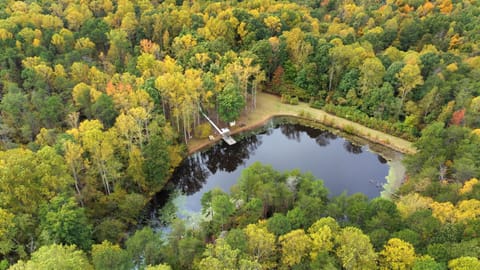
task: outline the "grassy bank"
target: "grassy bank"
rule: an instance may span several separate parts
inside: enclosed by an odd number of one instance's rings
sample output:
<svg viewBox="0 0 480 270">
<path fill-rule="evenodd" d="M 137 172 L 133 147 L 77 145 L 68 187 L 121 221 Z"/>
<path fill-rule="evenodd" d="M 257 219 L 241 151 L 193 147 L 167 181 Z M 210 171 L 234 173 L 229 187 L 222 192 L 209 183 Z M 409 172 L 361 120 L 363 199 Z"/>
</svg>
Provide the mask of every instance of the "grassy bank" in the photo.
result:
<svg viewBox="0 0 480 270">
<path fill-rule="evenodd" d="M 312 108 L 305 103 L 301 103 L 298 105 L 292 105 L 281 103 L 279 97 L 264 93 L 259 93 L 257 97 L 257 109 L 244 113 L 236 123 L 240 124 L 235 127 L 231 128 L 232 134 L 236 134 L 248 130 L 256 128 L 263 125 L 272 118 L 278 116 L 291 116 L 304 118 L 318 122 L 322 124 L 366 139 L 393 149 L 403 153 L 410 154 L 416 151 L 411 142 L 405 140 L 364 126 L 346 119 L 333 115 L 321 110 Z M 197 151 L 221 139 L 221 136 L 216 136 L 212 142 L 207 139 L 193 139 L 188 143 L 189 154 Z"/>
</svg>

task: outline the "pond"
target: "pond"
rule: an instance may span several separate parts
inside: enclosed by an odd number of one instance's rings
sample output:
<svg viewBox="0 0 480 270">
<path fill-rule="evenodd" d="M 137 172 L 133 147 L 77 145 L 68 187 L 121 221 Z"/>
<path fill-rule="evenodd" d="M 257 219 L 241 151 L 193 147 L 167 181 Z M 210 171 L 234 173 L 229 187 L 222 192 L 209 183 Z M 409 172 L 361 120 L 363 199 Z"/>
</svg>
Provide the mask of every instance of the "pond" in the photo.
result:
<svg viewBox="0 0 480 270">
<path fill-rule="evenodd" d="M 236 183 L 243 169 L 255 162 L 272 165 L 274 169 L 281 171 L 298 169 L 302 172 L 310 172 L 319 179 L 323 180 L 325 185 L 330 191 L 330 196 L 338 195 L 344 192 L 351 194 L 360 192 L 371 198 L 380 196 L 386 182 L 386 177 L 389 173 L 392 163 L 400 164 L 401 154 L 381 148 L 382 155 L 373 152 L 367 142 L 358 138 L 352 138 L 348 140 L 327 130 L 293 123 L 276 123 L 272 122 L 260 131 L 256 131 L 237 139 L 237 144 L 230 146 L 224 143 L 219 143 L 206 150 L 197 152 L 186 158 L 173 174 L 170 184 L 183 195 L 178 196 L 174 201 L 180 216 L 187 217 L 200 212 L 201 208 L 200 199 L 204 193 L 216 187 L 229 192 L 232 185 Z"/>
</svg>

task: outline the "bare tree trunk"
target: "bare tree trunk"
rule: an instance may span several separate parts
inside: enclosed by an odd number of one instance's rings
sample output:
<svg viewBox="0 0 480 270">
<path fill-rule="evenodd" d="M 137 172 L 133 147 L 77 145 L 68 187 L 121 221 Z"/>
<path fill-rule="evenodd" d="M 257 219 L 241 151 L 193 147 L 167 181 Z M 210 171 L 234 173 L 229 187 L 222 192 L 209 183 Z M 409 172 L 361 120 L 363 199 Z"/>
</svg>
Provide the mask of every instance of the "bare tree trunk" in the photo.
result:
<svg viewBox="0 0 480 270">
<path fill-rule="evenodd" d="M 100 172 L 100 176 L 101 176 L 104 187 L 107 194 L 108 195 L 112 194 L 111 193 L 110 185 L 109 184 L 107 175 L 107 171 L 106 169 L 103 161 L 99 161 L 97 162 Z"/>
<path fill-rule="evenodd" d="M 163 96 L 162 99 L 162 107 L 164 116 L 167 117 L 167 115 L 165 103 Z"/>
<path fill-rule="evenodd" d="M 252 101 L 253 105 L 253 109 L 256 109 L 256 105 L 257 91 L 257 84 L 254 84 L 252 89 L 253 93 L 252 91 L 253 96 Z"/>
<path fill-rule="evenodd" d="M 330 70 L 329 79 L 329 91 L 333 90 L 332 89 L 333 77 L 334 71 L 334 67 L 332 66 Z"/>
<path fill-rule="evenodd" d="M 75 188 L 80 199 L 80 203 L 83 208 L 84 204 L 81 192 L 79 186 L 79 181 L 77 172 L 73 164 L 71 164 L 71 168 L 73 176 L 75 183 Z"/>
</svg>

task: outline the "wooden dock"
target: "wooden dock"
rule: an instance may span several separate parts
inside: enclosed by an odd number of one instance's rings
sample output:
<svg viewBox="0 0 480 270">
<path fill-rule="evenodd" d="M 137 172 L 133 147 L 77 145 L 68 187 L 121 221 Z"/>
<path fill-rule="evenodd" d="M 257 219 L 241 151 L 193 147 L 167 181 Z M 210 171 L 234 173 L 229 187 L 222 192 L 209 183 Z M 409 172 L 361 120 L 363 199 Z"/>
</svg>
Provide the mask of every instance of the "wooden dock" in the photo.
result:
<svg viewBox="0 0 480 270">
<path fill-rule="evenodd" d="M 223 128 L 221 129 L 217 126 L 215 124 L 207 115 L 200 110 L 201 113 L 208 121 L 217 131 L 222 137 L 222 138 L 228 145 L 232 145 L 236 143 L 236 141 L 231 137 L 230 130 L 227 128 Z"/>
<path fill-rule="evenodd" d="M 232 145 L 236 143 L 236 141 L 230 136 L 224 136 L 222 137 L 225 142 L 230 145 Z"/>
<path fill-rule="evenodd" d="M 228 128 L 224 128 L 220 130 L 222 131 L 221 132 L 222 138 L 228 145 L 232 145 L 236 143 L 236 141 L 232 138 L 230 134 L 230 130 Z"/>
</svg>

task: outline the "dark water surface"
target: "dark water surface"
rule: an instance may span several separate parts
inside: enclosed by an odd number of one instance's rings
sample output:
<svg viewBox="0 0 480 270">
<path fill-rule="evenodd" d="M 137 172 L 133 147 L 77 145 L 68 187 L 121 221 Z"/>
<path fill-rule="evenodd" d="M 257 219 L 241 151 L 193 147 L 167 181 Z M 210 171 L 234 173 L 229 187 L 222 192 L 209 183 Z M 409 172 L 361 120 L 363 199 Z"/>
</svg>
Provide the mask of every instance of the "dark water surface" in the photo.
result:
<svg viewBox="0 0 480 270">
<path fill-rule="evenodd" d="M 231 186 L 237 182 L 242 170 L 257 161 L 266 164 L 271 164 L 273 168 L 279 171 L 298 169 L 303 172 L 309 171 L 318 178 L 323 180 L 325 185 L 330 191 L 331 196 L 340 195 L 344 190 L 349 194 L 360 192 L 371 198 L 378 197 L 383 188 L 389 169 L 387 161 L 381 156 L 370 151 L 368 146 L 358 146 L 328 131 L 304 126 L 297 124 L 280 124 L 255 135 L 251 135 L 237 141 L 235 145 L 229 146 L 224 143 L 220 143 L 202 152 L 198 152 L 185 159 L 172 177 L 171 182 L 183 195 L 175 203 L 182 214 L 201 211 L 200 199 L 204 193 L 216 187 L 228 192 Z"/>
</svg>

